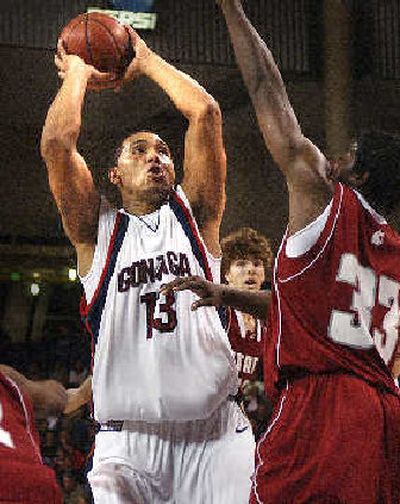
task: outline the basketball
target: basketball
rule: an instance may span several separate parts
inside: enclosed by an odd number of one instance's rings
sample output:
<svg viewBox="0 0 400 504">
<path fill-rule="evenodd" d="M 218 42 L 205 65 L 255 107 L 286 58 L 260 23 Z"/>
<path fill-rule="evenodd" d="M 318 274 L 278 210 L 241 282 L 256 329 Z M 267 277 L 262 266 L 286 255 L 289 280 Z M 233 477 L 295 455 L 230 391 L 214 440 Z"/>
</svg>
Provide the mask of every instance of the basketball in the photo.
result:
<svg viewBox="0 0 400 504">
<path fill-rule="evenodd" d="M 88 64 L 92 65 L 98 70 L 102 72 L 109 72 L 115 74 L 117 79 L 121 78 L 135 55 L 135 51 L 132 45 L 128 28 L 120 23 L 115 19 L 105 14 L 96 12 L 80 14 L 70 21 L 64 28 L 60 36 L 65 50 L 67 54 L 74 54 L 80 57 Z"/>
</svg>

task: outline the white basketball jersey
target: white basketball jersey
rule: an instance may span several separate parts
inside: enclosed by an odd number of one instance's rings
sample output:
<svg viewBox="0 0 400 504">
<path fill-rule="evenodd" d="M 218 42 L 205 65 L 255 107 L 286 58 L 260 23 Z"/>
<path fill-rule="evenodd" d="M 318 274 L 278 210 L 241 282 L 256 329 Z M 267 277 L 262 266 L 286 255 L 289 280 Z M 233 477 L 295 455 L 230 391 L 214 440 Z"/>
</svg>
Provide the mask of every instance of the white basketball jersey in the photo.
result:
<svg viewBox="0 0 400 504">
<path fill-rule="evenodd" d="M 82 311 L 86 325 L 93 337 L 94 360 L 93 365 L 93 389 L 94 417 L 101 422 L 112 420 L 139 420 L 158 422 L 163 420 L 182 421 L 207 418 L 229 394 L 235 394 L 237 390 L 237 374 L 229 342 L 217 309 L 213 307 L 202 308 L 194 312 L 189 309 L 196 296 L 189 291 L 160 295 L 160 286 L 179 276 L 197 275 L 210 280 L 220 281 L 220 259 L 213 258 L 206 248 L 200 236 L 188 202 L 180 186 L 171 195 L 168 202 L 155 212 L 144 216 L 137 216 L 112 209 L 103 198 L 100 210 L 98 236 L 92 268 L 82 280 L 87 301 Z"/>
</svg>

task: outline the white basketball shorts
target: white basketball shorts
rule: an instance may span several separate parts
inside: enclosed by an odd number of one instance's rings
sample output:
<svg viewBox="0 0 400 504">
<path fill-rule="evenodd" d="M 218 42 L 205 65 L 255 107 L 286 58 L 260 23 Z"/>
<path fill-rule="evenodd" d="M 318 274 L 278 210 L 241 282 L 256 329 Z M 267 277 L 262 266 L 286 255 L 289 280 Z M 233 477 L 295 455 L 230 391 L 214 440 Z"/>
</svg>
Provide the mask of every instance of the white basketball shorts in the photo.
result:
<svg viewBox="0 0 400 504">
<path fill-rule="evenodd" d="M 165 422 L 158 424 L 150 424 L 143 422 L 125 421 L 120 432 L 100 430 L 96 435 L 93 465 L 88 477 L 96 504 L 248 504 L 254 464 L 255 441 L 249 421 L 235 402 L 227 399 L 208 419 L 188 422 Z"/>
</svg>

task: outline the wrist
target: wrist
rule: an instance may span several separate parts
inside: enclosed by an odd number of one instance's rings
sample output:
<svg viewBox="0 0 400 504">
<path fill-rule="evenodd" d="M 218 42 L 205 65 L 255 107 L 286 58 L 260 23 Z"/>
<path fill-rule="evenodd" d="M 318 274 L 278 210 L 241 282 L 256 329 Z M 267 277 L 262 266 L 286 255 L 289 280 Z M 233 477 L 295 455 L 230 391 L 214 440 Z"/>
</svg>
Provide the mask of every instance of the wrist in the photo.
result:
<svg viewBox="0 0 400 504">
<path fill-rule="evenodd" d="M 66 74 L 66 77 L 69 76 L 79 77 L 84 79 L 89 80 L 92 70 L 82 59 L 78 57 L 72 56 L 69 62 L 68 67 Z"/>
<path fill-rule="evenodd" d="M 160 66 L 163 62 L 162 58 L 150 49 L 147 47 L 145 53 L 139 56 L 138 65 L 138 72 L 142 75 L 144 75 L 150 78 L 156 73 L 160 71 Z"/>
<path fill-rule="evenodd" d="M 220 6 L 221 4 L 221 9 L 224 13 L 225 14 L 236 11 L 243 8 L 241 0 L 222 0 Z"/>
</svg>

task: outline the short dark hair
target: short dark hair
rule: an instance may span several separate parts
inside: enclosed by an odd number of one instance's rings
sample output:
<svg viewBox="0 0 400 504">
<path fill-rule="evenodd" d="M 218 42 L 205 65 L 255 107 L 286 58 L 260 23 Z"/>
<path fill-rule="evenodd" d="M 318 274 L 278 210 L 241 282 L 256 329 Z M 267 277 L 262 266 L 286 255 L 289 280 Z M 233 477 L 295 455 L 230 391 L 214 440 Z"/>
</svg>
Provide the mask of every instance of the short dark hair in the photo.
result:
<svg viewBox="0 0 400 504">
<path fill-rule="evenodd" d="M 265 272 L 271 269 L 273 260 L 273 255 L 270 243 L 266 237 L 249 227 L 242 227 L 226 236 L 221 242 L 222 254 L 222 261 L 221 268 L 222 278 L 225 278 L 225 275 L 228 271 L 232 262 L 239 259 L 246 259 L 250 257 L 262 260 L 264 265 Z"/>
<path fill-rule="evenodd" d="M 378 211 L 384 213 L 390 213 L 400 201 L 400 138 L 388 133 L 380 131 L 367 131 L 358 135 L 356 139 L 357 145 L 355 163 L 353 169 L 354 172 L 360 174 L 367 172 L 369 173 L 368 179 L 359 189 L 368 202 Z"/>
</svg>

